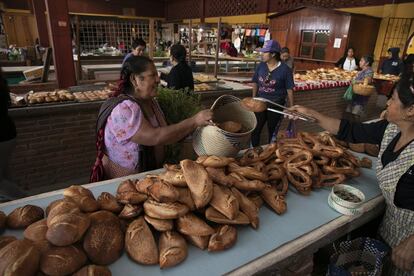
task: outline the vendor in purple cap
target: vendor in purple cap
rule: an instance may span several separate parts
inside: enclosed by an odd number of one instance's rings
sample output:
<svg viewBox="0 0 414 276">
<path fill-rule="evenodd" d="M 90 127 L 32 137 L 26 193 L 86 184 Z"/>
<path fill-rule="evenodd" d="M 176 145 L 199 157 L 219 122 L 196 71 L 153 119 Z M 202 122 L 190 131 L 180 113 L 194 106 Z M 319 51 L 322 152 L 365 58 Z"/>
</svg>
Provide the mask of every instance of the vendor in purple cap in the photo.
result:
<svg viewBox="0 0 414 276">
<path fill-rule="evenodd" d="M 253 77 L 253 97 L 261 97 L 275 102 L 282 105 L 293 106 L 293 91 L 294 83 L 292 71 L 285 63 L 281 62 L 280 54 L 281 48 L 278 42 L 274 40 L 265 41 L 264 47 L 259 50 L 262 54 L 262 61 L 258 66 Z M 269 133 L 268 142 L 270 143 L 280 121 L 284 117 L 280 114 L 266 110 L 263 112 L 255 113 L 257 120 L 257 125 L 252 134 L 252 146 L 259 146 L 260 141 L 261 132 L 267 121 L 268 133 Z"/>
</svg>

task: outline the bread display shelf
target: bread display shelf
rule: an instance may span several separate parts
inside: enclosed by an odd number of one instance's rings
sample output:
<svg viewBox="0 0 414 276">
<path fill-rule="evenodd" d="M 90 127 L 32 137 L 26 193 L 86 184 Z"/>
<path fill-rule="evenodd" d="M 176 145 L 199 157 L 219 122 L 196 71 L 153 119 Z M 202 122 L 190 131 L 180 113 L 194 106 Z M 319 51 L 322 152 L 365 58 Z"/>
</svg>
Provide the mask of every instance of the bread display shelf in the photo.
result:
<svg viewBox="0 0 414 276">
<path fill-rule="evenodd" d="M 249 227 L 237 227 L 238 234 L 237 243 L 234 247 L 220 253 L 208 253 L 192 246 L 188 246 L 188 256 L 185 262 L 173 268 L 167 269 L 168 275 L 220 275 L 238 269 L 251 269 L 251 271 L 266 268 L 262 265 L 256 265 L 269 254 L 275 254 L 274 250 L 283 248 L 290 243 L 329 223 L 342 217 L 340 214 L 330 209 L 327 203 L 327 198 L 331 189 L 321 189 L 307 197 L 301 195 L 292 190 L 287 194 L 288 210 L 283 216 L 278 216 L 268 208 L 260 208 L 260 226 L 256 231 Z M 138 264 L 129 259 L 126 253 L 121 258 L 109 267 L 114 275 L 130 275 L 134 274 L 153 275 L 162 275 L 165 273 L 157 266 L 147 266 Z M 5 203 L 0 205 L 0 210 L 7 214 L 16 208 L 28 204 L 36 205 L 45 208 L 53 201 L 62 198 L 63 191 L 61 190 L 26 198 L 12 202 Z M 348 180 L 346 184 L 356 185 L 365 194 L 368 201 L 380 195 L 376 180 L 374 169 L 361 169 L 361 177 Z M 148 174 L 161 174 L 165 170 L 157 170 L 136 175 L 90 184 L 83 186 L 90 189 L 96 198 L 103 192 L 108 192 L 114 195 L 120 183 L 127 179 L 143 179 Z M 6 230 L 2 235 L 14 235 L 22 239 L 22 230 Z M 286 258 L 298 251 L 292 247 L 288 254 L 284 254 L 282 258 Z M 282 261 L 278 259 L 272 259 L 272 262 Z M 319 216 L 314 216 L 315 212 Z"/>
</svg>

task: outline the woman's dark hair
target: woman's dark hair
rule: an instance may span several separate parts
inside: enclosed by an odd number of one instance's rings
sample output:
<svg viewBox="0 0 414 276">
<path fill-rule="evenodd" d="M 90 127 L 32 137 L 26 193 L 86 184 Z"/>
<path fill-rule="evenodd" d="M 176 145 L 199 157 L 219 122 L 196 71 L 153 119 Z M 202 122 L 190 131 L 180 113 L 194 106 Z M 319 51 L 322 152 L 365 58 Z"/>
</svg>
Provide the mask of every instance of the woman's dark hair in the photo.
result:
<svg viewBox="0 0 414 276">
<path fill-rule="evenodd" d="M 130 56 L 126 61 L 122 67 L 118 87 L 112 94 L 113 98 L 121 94 L 127 94 L 133 88 L 133 84 L 131 82 L 131 75 L 138 75 L 148 70 L 149 65 L 154 63 L 151 59 L 145 56 Z"/>
<path fill-rule="evenodd" d="M 374 61 L 372 56 L 368 55 L 365 55 L 360 58 L 363 59 L 368 63 L 368 66 L 372 66 L 372 65 Z"/>
<path fill-rule="evenodd" d="M 413 105 L 414 105 L 414 84 L 413 79 L 411 73 L 411 77 L 409 76 L 405 76 L 397 83 L 395 88 L 398 94 L 398 96 L 404 108 L 407 108 Z"/>
<path fill-rule="evenodd" d="M 176 45 L 171 46 L 170 51 L 171 56 L 178 62 L 185 62 L 186 58 L 186 50 L 184 46 L 179 44 L 174 44 Z"/>
<path fill-rule="evenodd" d="M 8 107 L 10 107 L 11 103 L 10 92 L 7 81 L 4 77 L 3 74 L 2 70 L 0 70 L 0 109 L 1 113 L 7 113 Z"/>
<path fill-rule="evenodd" d="M 280 53 L 282 54 L 283 53 L 288 53 L 289 55 L 290 52 L 288 47 L 284 47 L 282 48 Z"/>
<path fill-rule="evenodd" d="M 136 49 L 139 46 L 143 46 L 145 49 L 146 45 L 146 42 L 141 38 L 137 38 L 139 39 L 134 39 L 131 45 L 132 49 Z"/>
</svg>

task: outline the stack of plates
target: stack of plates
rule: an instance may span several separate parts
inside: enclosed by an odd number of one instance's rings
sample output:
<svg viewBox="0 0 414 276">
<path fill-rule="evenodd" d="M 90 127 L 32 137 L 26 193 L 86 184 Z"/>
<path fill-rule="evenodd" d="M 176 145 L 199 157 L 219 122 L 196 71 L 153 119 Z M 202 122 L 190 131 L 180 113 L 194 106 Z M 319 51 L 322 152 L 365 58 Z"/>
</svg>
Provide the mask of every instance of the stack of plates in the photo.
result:
<svg viewBox="0 0 414 276">
<path fill-rule="evenodd" d="M 329 206 L 338 212 L 345 215 L 360 215 L 363 211 L 361 206 L 365 200 L 365 196 L 360 190 L 348 185 L 340 184 L 334 186 L 328 198 L 328 202 Z"/>
</svg>

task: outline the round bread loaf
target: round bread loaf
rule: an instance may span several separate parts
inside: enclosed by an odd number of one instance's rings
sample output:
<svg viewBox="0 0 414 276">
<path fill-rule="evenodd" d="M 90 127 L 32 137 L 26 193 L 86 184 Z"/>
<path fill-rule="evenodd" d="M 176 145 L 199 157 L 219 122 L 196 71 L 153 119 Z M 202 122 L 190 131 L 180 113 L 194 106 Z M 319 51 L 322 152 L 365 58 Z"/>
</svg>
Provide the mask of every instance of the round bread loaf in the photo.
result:
<svg viewBox="0 0 414 276">
<path fill-rule="evenodd" d="M 10 243 L 16 240 L 17 240 L 17 238 L 13 236 L 0 236 L 0 249 L 1 249 Z"/>
<path fill-rule="evenodd" d="M 7 226 L 10 228 L 14 229 L 25 228 L 31 224 L 37 221 L 42 219 L 44 216 L 44 212 L 42 208 L 37 206 L 31 205 L 25 205 L 25 206 L 17 208 L 10 213 L 7 218 Z"/>
<path fill-rule="evenodd" d="M 90 218 L 86 214 L 79 213 L 67 214 L 61 214 L 56 216 L 50 221 L 48 231 L 47 229 L 46 236 L 47 240 L 54 245 L 59 246 L 67 246 L 75 243 L 80 240 L 88 228 L 90 224 Z"/>
<path fill-rule="evenodd" d="M 42 272 L 48 275 L 68 275 L 73 273 L 79 270 L 86 262 L 87 258 L 83 250 L 76 246 L 70 245 L 72 246 L 60 247 L 52 247 L 47 250 L 41 257 L 40 264 L 40 268 Z"/>
<path fill-rule="evenodd" d="M 99 205 L 97 201 L 95 199 L 91 191 L 78 185 L 73 185 L 66 189 L 65 189 L 63 193 L 65 197 L 68 197 L 76 203 L 81 210 L 81 211 L 86 212 L 93 212 L 99 209 Z"/>
<path fill-rule="evenodd" d="M 88 265 L 83 267 L 72 276 L 110 276 L 112 275 L 110 269 L 104 266 L 90 265 Z"/>
<path fill-rule="evenodd" d="M 256 100 L 250 97 L 245 97 L 241 102 L 241 106 L 246 109 L 253 112 L 262 112 L 266 110 L 267 108 L 267 107 L 266 103 L 258 100 Z"/>
<path fill-rule="evenodd" d="M 159 243 L 160 257 L 159 259 L 160 263 L 160 268 L 165 268 L 174 266 L 184 261 L 188 254 L 188 248 L 187 244 L 185 240 L 179 233 L 171 231 L 167 231 L 162 233 L 159 239 Z"/>
<path fill-rule="evenodd" d="M 35 275 L 39 267 L 40 254 L 39 250 L 35 247 L 31 241 L 25 240 L 16 240 L 3 247 L 0 251 L 0 275 L 24 275 L 26 276 Z"/>
<path fill-rule="evenodd" d="M 1 232 L 5 229 L 6 225 L 7 217 L 4 212 L 0 211 L 0 232 Z"/>
<path fill-rule="evenodd" d="M 46 233 L 48 229 L 47 222 L 46 218 L 36 222 L 28 226 L 25 230 L 23 234 L 26 239 L 33 241 L 46 240 Z"/>
</svg>

